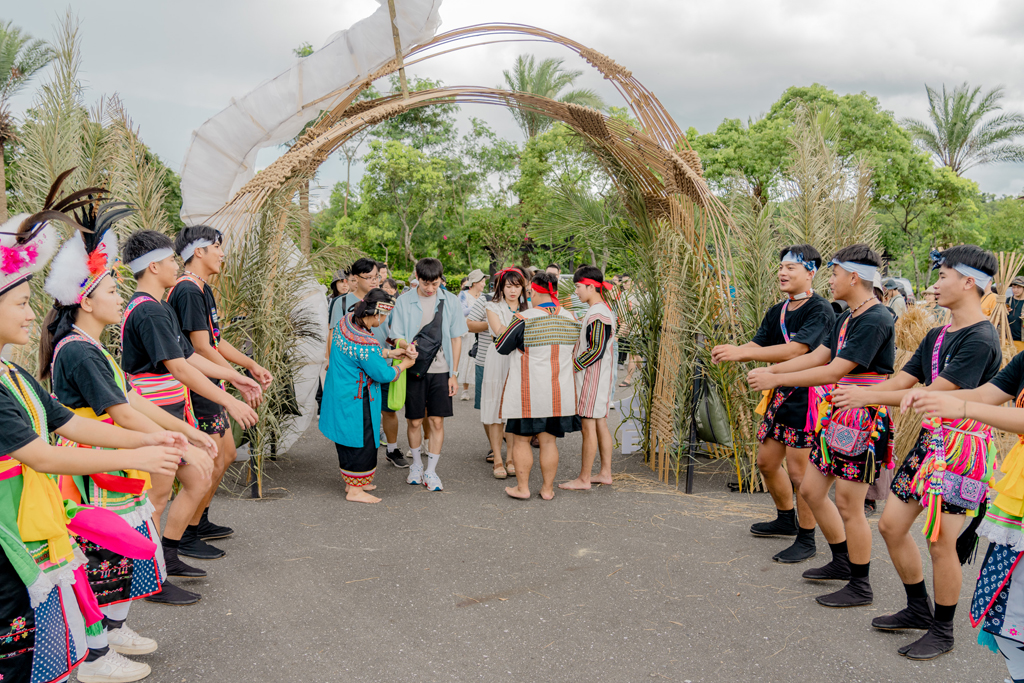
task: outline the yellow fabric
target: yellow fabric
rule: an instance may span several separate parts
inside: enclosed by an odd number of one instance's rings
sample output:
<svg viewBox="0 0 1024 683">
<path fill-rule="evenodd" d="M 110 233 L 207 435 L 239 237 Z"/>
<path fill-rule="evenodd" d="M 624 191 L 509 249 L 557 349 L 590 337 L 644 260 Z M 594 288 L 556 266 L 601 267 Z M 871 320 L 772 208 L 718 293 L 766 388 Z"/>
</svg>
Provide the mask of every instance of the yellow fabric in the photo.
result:
<svg viewBox="0 0 1024 683">
<path fill-rule="evenodd" d="M 18 525 L 22 540 L 26 542 L 46 541 L 48 545 L 50 561 L 56 564 L 65 561 L 73 561 L 73 554 L 62 497 L 56 483 L 44 474 L 34 471 L 22 462 L 23 487 L 18 514 Z"/>
<path fill-rule="evenodd" d="M 105 413 L 101 415 L 97 415 L 91 407 L 72 409 L 73 413 L 86 418 L 111 424 L 120 428 L 120 426 L 113 422 L 112 418 Z M 143 492 L 152 488 L 150 474 L 139 470 L 131 469 L 124 469 L 126 477 L 144 480 Z"/>
<path fill-rule="evenodd" d="M 755 409 L 755 413 L 759 415 L 765 415 L 767 409 L 770 401 L 770 398 L 772 394 L 772 390 L 764 390 L 762 393 L 762 397 L 759 403 Z"/>
<path fill-rule="evenodd" d="M 1024 351 L 1024 341 L 1018 341 L 1014 340 L 1013 343 L 1017 352 L 1019 352 Z"/>
<path fill-rule="evenodd" d="M 1018 441 L 1005 458 L 1000 468 L 1004 475 L 1000 480 L 990 487 L 999 493 L 993 503 L 1001 509 L 1012 516 L 1024 516 L 1024 443 Z"/>
<path fill-rule="evenodd" d="M 990 291 L 987 295 L 983 297 L 980 303 L 984 315 L 990 316 L 994 310 L 997 302 L 997 295 Z"/>
</svg>

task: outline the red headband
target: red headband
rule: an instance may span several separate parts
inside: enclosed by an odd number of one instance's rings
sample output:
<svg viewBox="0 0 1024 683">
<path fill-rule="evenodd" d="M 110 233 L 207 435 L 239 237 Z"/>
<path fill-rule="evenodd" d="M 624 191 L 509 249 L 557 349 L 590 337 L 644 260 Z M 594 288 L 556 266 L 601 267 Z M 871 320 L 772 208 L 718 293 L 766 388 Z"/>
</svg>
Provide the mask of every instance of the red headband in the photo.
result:
<svg viewBox="0 0 1024 683">
<path fill-rule="evenodd" d="M 601 289 L 612 290 L 612 285 L 608 282 L 598 282 L 592 279 L 588 278 L 584 278 L 578 281 L 581 284 L 592 286 L 599 290 Z"/>
<path fill-rule="evenodd" d="M 547 294 L 551 296 L 553 302 L 556 306 L 560 305 L 558 297 L 557 290 L 554 286 L 549 284 L 547 289 L 534 282 L 531 282 L 531 287 L 535 292 Z"/>
</svg>

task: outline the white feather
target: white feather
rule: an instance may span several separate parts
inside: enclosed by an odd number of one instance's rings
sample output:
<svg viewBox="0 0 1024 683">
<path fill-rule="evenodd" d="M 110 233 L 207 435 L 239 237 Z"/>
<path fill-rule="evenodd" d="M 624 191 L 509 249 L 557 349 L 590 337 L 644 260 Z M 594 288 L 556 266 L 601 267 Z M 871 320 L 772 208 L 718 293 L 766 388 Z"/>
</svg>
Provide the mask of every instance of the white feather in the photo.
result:
<svg viewBox="0 0 1024 683">
<path fill-rule="evenodd" d="M 51 269 L 44 286 L 44 290 L 61 304 L 66 306 L 76 304 L 81 285 L 89 276 L 85 246 L 80 233 L 76 231 L 74 235 L 66 241 L 52 261 Z"/>
</svg>

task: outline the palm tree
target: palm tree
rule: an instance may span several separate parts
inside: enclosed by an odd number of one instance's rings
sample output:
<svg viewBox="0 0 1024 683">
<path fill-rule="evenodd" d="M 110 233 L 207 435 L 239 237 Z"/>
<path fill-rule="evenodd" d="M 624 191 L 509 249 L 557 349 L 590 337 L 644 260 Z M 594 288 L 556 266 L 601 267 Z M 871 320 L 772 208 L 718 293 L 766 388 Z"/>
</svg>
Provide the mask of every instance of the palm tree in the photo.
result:
<svg viewBox="0 0 1024 683">
<path fill-rule="evenodd" d="M 6 221 L 8 212 L 7 207 L 5 170 L 3 161 L 6 144 L 14 138 L 14 121 L 9 109 L 9 100 L 25 86 L 31 77 L 50 62 L 56 56 L 53 50 L 45 41 L 38 39 L 34 40 L 9 21 L 0 23 L 0 223 Z"/>
<path fill-rule="evenodd" d="M 571 87 L 582 72 L 578 70 L 568 71 L 562 68 L 563 60 L 554 58 L 543 59 L 538 66 L 533 55 L 519 55 L 512 70 L 503 70 L 506 87 L 510 90 L 534 94 L 561 102 L 578 104 L 599 109 L 604 109 L 604 102 L 597 93 L 589 89 L 573 89 L 563 93 L 565 89 Z M 552 119 L 534 112 L 510 108 L 516 121 L 529 140 L 547 130 L 552 124 Z"/>
<path fill-rule="evenodd" d="M 926 85 L 929 102 L 929 115 L 931 125 L 917 119 L 905 119 L 901 122 L 921 148 L 933 155 L 941 165 L 948 167 L 959 176 L 974 166 L 1003 161 L 1024 162 L 1024 145 L 1016 144 L 1012 141 L 1024 133 L 1024 115 L 1014 112 L 1001 113 L 985 121 L 981 120 L 988 115 L 1002 110 L 1000 103 L 1004 96 L 1003 87 L 997 87 L 982 95 L 980 87 L 971 88 L 966 82 L 948 92 L 944 84 L 941 93 Z"/>
</svg>

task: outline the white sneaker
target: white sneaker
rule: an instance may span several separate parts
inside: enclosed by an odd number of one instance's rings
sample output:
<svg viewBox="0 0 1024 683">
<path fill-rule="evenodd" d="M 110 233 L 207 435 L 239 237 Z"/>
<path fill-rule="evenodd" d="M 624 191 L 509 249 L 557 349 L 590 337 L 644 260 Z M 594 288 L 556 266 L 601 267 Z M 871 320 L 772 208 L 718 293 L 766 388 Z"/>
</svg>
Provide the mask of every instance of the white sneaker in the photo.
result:
<svg viewBox="0 0 1024 683">
<path fill-rule="evenodd" d="M 108 630 L 108 643 L 111 649 L 122 654 L 131 655 L 139 655 L 151 653 L 157 650 L 158 646 L 155 640 L 141 636 L 124 623 L 120 628 Z"/>
<path fill-rule="evenodd" d="M 407 483 L 411 485 L 419 485 L 423 483 L 424 473 L 424 469 L 422 464 L 413 459 L 413 461 L 409 469 L 409 473 L 407 477 Z"/>
<path fill-rule="evenodd" d="M 423 482 L 428 491 L 442 491 L 443 487 L 442 483 L 437 474 L 433 472 L 429 472 L 424 475 Z"/>
<path fill-rule="evenodd" d="M 460 398 L 461 401 L 468 401 L 469 399 L 469 395 L 468 390 L 463 390 L 463 391 Z"/>
<path fill-rule="evenodd" d="M 77 669 L 77 676 L 79 683 L 130 683 L 144 679 L 151 673 L 151 668 L 148 664 L 131 661 L 112 649 L 107 654 L 92 662 L 83 662 Z"/>
</svg>

